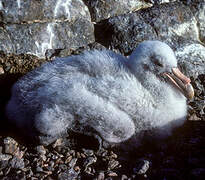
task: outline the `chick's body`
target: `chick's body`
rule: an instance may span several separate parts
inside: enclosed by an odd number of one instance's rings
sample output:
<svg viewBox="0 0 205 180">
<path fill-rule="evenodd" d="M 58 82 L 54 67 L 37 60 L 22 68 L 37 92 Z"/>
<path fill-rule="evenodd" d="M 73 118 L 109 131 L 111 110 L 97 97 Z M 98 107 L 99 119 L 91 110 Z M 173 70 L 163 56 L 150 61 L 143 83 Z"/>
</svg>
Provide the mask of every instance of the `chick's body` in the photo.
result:
<svg viewBox="0 0 205 180">
<path fill-rule="evenodd" d="M 186 98 L 170 84 L 157 78 L 157 76 L 149 72 L 144 73 L 145 70 L 138 65 L 138 60 L 140 63 L 140 56 L 137 60 L 133 60 L 133 57 L 127 58 L 110 51 L 96 51 L 86 52 L 81 55 L 64 58 L 58 58 L 52 62 L 44 65 L 29 73 L 19 80 L 14 86 L 12 90 L 12 96 L 7 106 L 7 117 L 20 128 L 24 129 L 30 136 L 41 136 L 41 143 L 48 144 L 60 136 L 71 130 L 86 134 L 87 127 L 89 127 L 99 134 L 105 140 L 112 143 L 119 143 L 128 139 L 132 136 L 143 131 L 152 130 L 156 129 L 160 135 L 168 135 L 174 127 L 180 125 L 184 122 L 186 115 Z M 133 66 L 136 66 L 136 72 L 133 72 Z"/>
</svg>

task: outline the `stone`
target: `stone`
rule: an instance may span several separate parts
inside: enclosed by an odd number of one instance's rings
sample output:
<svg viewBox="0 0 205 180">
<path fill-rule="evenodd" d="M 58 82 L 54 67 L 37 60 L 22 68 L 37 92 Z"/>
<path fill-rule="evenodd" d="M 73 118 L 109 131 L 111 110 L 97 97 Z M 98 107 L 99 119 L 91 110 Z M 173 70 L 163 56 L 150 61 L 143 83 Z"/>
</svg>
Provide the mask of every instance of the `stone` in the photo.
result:
<svg viewBox="0 0 205 180">
<path fill-rule="evenodd" d="M 150 162 L 147 160 L 140 160 L 139 164 L 137 168 L 134 168 L 134 173 L 138 174 L 139 175 L 145 174 L 148 170 L 150 166 Z"/>
<path fill-rule="evenodd" d="M 45 57 L 46 51 L 53 49 L 76 49 L 79 47 L 84 46 L 90 43 L 94 42 L 94 29 L 90 16 L 88 9 L 85 5 L 81 0 L 76 1 L 72 0 L 67 1 L 65 0 L 38 1 L 34 0 L 22 1 L 10 0 L 12 1 L 2 0 L 0 8 L 0 12 L 2 15 L 1 21 L 4 23 L 4 28 L 0 30 L 0 50 L 7 52 L 11 52 L 16 54 L 27 53 L 36 55 L 39 57 Z"/>
<path fill-rule="evenodd" d="M 175 52 L 175 54 L 178 60 L 179 65 L 185 75 L 194 77 L 195 80 L 200 74 L 204 74 L 205 70 L 205 65 L 204 67 L 205 61 L 205 47 L 200 44 L 196 43 L 186 43 L 188 44 L 183 44 L 182 47 L 177 48 Z"/>
<path fill-rule="evenodd" d="M 46 148 L 45 150 L 44 146 L 40 145 L 36 147 L 36 150 L 39 155 L 45 155 L 46 153 Z"/>
<path fill-rule="evenodd" d="M 59 180 L 62 180 L 69 179 L 67 180 L 72 179 L 77 179 L 79 172 L 80 171 L 76 171 L 72 168 L 64 172 L 59 174 L 58 177 Z"/>
<path fill-rule="evenodd" d="M 78 159 L 77 158 L 73 158 L 69 163 L 69 167 L 71 168 L 75 168 L 73 167 L 75 166 Z"/>
<path fill-rule="evenodd" d="M 101 172 L 99 172 L 97 176 L 97 180 L 104 180 L 105 178 L 105 174 L 102 170 Z"/>
<path fill-rule="evenodd" d="M 10 53 L 14 52 L 14 46 L 12 42 L 8 33 L 9 32 L 5 32 L 7 31 L 1 27 L 0 28 L 0 50 L 6 53 Z"/>
<path fill-rule="evenodd" d="M 12 168 L 17 169 L 23 169 L 25 165 L 24 166 L 24 162 L 23 159 L 20 159 L 16 157 L 13 157 L 10 161 L 9 163 Z"/>
<path fill-rule="evenodd" d="M 152 26 L 157 36 L 157 39 L 167 43 L 175 50 L 177 46 L 185 41 L 189 40 L 193 40 L 197 41 L 199 40 L 198 36 L 198 32 L 197 21 L 192 12 L 191 11 L 189 6 L 186 6 L 179 2 L 176 2 L 172 3 L 167 3 L 154 6 L 148 9 L 147 9 L 140 11 L 140 14 L 143 18 L 146 23 Z"/>
<path fill-rule="evenodd" d="M 189 121 L 198 121 L 202 119 L 200 118 L 194 113 L 195 114 L 193 114 L 190 116 L 188 118 Z"/>
<path fill-rule="evenodd" d="M 131 53 L 136 47 L 138 43 L 144 40 L 152 40 L 157 38 L 157 36 L 154 30 L 151 25 L 147 24 L 143 19 L 137 11 L 136 13 L 132 13 L 124 15 L 111 18 L 101 23 L 96 25 L 96 33 L 97 31 L 96 41 L 102 44 L 106 47 L 110 47 L 112 49 L 122 53 L 126 55 Z"/>
<path fill-rule="evenodd" d="M 88 0 L 90 1 L 85 1 L 86 5 L 88 6 L 91 13 L 92 21 L 97 22 L 116 16 L 131 12 L 136 11 L 143 8 L 147 8 L 151 6 L 152 6 L 152 4 L 146 1 L 142 0 L 133 0 L 129 1 L 119 0 L 118 1 L 114 0 Z"/>
<path fill-rule="evenodd" d="M 0 75 L 4 74 L 4 70 L 2 66 L 0 66 Z"/>
<path fill-rule="evenodd" d="M 110 171 L 107 175 L 111 177 L 117 177 L 119 175 L 115 172 Z"/>
<path fill-rule="evenodd" d="M 89 166 L 93 164 L 96 163 L 97 159 L 96 156 L 91 156 L 93 157 L 87 157 L 84 162 L 83 165 L 85 168 L 86 171 L 88 167 Z"/>
<path fill-rule="evenodd" d="M 119 165 L 119 162 L 113 159 L 111 159 L 108 163 L 108 168 L 109 170 L 114 169 Z"/>
<path fill-rule="evenodd" d="M 63 138 L 60 138 L 56 140 L 55 143 L 51 146 L 54 148 L 56 148 L 58 146 L 62 146 L 63 144 Z"/>
<path fill-rule="evenodd" d="M 56 22 L 47 23 L 47 22 L 43 23 L 23 24 L 16 24 L 6 25 L 6 29 L 10 34 L 10 38 L 13 44 L 15 44 L 15 50 L 13 53 L 19 54 L 24 53 L 28 53 L 33 54 L 39 57 L 45 57 L 46 49 L 76 49 L 76 47 L 80 47 L 87 44 L 92 42 L 94 40 L 93 31 L 93 27 L 91 23 L 87 20 L 81 19 L 77 19 L 74 23 L 64 22 L 64 21 L 56 23 Z"/>
<path fill-rule="evenodd" d="M 4 140 L 4 152 L 7 154 L 15 155 L 16 152 L 19 151 L 18 144 L 14 139 L 10 137 L 6 137 Z"/>
<path fill-rule="evenodd" d="M 121 180 L 127 180 L 129 178 L 127 176 L 123 174 L 121 178 Z"/>
<path fill-rule="evenodd" d="M 150 8 L 140 10 L 136 12 L 110 18 L 95 25 L 96 33 L 96 41 L 104 45 L 105 47 L 110 48 L 126 55 L 129 55 L 136 47 L 139 42 L 146 40 L 154 40 L 152 39 L 160 40 L 167 43 L 175 50 L 181 46 L 181 44 L 184 44 L 190 41 L 200 42 L 198 31 L 197 20 L 188 6 L 186 6 L 179 2 L 172 3 L 168 3 L 160 4 L 154 6 Z"/>
<path fill-rule="evenodd" d="M 0 161 L 7 161 L 13 157 L 10 155 L 4 154 L 0 154 Z"/>
<path fill-rule="evenodd" d="M 76 18 L 89 16 L 89 10 L 84 4 L 82 0 L 48 0 L 50 1 L 44 0 L 38 1 L 34 0 L 20 1 L 22 0 L 15 1 L 17 0 L 1 0 L 0 11 L 2 15 L 1 20 L 5 23 L 15 23 L 13 24 L 22 23 L 47 22 L 50 21 L 58 21 L 62 20 L 71 21 L 75 20 Z"/>
<path fill-rule="evenodd" d="M 84 154 L 87 156 L 93 156 L 94 155 L 94 151 L 89 149 L 82 149 Z"/>
<path fill-rule="evenodd" d="M 0 160 L 0 171 L 4 169 L 8 166 L 8 160 Z"/>
<path fill-rule="evenodd" d="M 190 9 L 194 15 L 196 19 L 197 23 L 199 39 L 202 43 L 205 43 L 205 1 L 203 0 L 190 0 L 189 3 L 185 3 L 190 7 Z"/>
</svg>

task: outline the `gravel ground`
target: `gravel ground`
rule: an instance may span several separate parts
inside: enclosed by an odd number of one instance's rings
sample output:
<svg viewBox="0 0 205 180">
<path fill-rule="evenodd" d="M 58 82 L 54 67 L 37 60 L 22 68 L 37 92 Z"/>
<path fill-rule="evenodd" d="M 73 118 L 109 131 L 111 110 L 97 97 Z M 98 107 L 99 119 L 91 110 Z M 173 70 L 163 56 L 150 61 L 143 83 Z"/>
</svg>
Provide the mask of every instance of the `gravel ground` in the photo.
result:
<svg viewBox="0 0 205 180">
<path fill-rule="evenodd" d="M 124 179 L 170 179 L 174 180 L 195 179 L 204 179 L 205 175 L 205 93 L 205 74 L 199 75 L 196 79 L 192 79 L 193 84 L 196 94 L 195 98 L 189 102 L 189 112 L 187 122 L 181 127 L 177 129 L 172 136 L 167 139 L 152 143 L 148 142 L 135 149 L 131 149 L 125 151 L 116 147 L 103 148 L 98 150 L 97 142 L 92 138 L 79 136 L 78 134 L 70 134 L 68 138 L 59 139 L 54 143 L 46 147 L 36 144 L 31 144 L 16 132 L 14 127 L 7 124 L 3 114 L 6 102 L 9 98 L 11 85 L 23 74 L 34 68 L 45 61 L 30 55 L 20 55 L 16 56 L 0 53 L 0 112 L 1 116 L 0 139 L 0 179 L 51 179 L 94 179 L 99 180 Z M 92 146 L 88 144 L 92 141 Z"/>
</svg>

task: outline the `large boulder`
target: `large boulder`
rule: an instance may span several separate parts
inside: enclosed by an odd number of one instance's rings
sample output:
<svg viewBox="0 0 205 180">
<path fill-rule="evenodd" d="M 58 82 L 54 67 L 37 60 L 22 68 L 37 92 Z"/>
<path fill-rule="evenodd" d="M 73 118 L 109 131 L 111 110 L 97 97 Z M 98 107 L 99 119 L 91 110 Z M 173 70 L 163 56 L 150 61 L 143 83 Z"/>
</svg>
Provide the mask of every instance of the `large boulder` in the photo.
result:
<svg viewBox="0 0 205 180">
<path fill-rule="evenodd" d="M 199 30 L 197 25 L 197 21 L 189 6 L 187 6 L 182 3 L 178 2 L 163 4 L 158 4 L 150 8 L 140 10 L 137 12 L 127 14 L 111 18 L 107 20 L 101 22 L 96 25 L 96 29 L 98 33 L 96 33 L 96 40 L 103 44 L 107 47 L 111 47 L 112 49 L 116 49 L 125 54 L 129 54 L 137 45 L 140 41 L 146 40 L 157 39 L 167 43 L 175 50 L 182 44 L 188 41 L 194 41 L 199 42 Z"/>
<path fill-rule="evenodd" d="M 32 0 L 23 1 L 9 0 L 2 0 L 0 3 L 0 12 L 1 16 L 0 20 L 3 25 L 3 29 L 0 29 L 0 40 L 3 39 L 7 46 L 0 46 L 0 50 L 2 50 L 6 52 L 10 52 L 18 54 L 23 53 L 29 53 L 34 54 L 40 57 L 44 57 L 47 49 L 76 49 L 79 47 L 84 46 L 90 43 L 94 42 L 94 29 L 87 6 L 80 0 L 44 0 L 40 1 Z M 5 37 L 4 39 L 1 37 Z"/>
<path fill-rule="evenodd" d="M 140 9 L 145 8 L 152 6 L 152 1 L 138 0 L 131 0 L 127 1 L 121 0 L 88 0 L 86 1 L 85 1 L 90 10 L 92 19 L 94 22 L 98 22 L 109 18 L 131 12 L 136 11 Z"/>
</svg>

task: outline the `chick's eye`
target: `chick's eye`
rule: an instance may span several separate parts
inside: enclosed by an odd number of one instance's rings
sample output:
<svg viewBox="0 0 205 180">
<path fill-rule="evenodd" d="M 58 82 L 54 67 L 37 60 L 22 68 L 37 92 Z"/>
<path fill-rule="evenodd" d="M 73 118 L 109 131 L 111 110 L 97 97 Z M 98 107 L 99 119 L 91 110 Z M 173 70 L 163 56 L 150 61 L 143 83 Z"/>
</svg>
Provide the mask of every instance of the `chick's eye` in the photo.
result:
<svg viewBox="0 0 205 180">
<path fill-rule="evenodd" d="M 161 57 L 157 55 L 153 55 L 151 56 L 151 60 L 156 66 L 163 67 L 164 66 L 160 60 L 161 60 Z"/>
<path fill-rule="evenodd" d="M 155 59 L 154 64 L 158 66 L 163 67 L 163 64 L 157 60 L 156 61 Z"/>
</svg>

